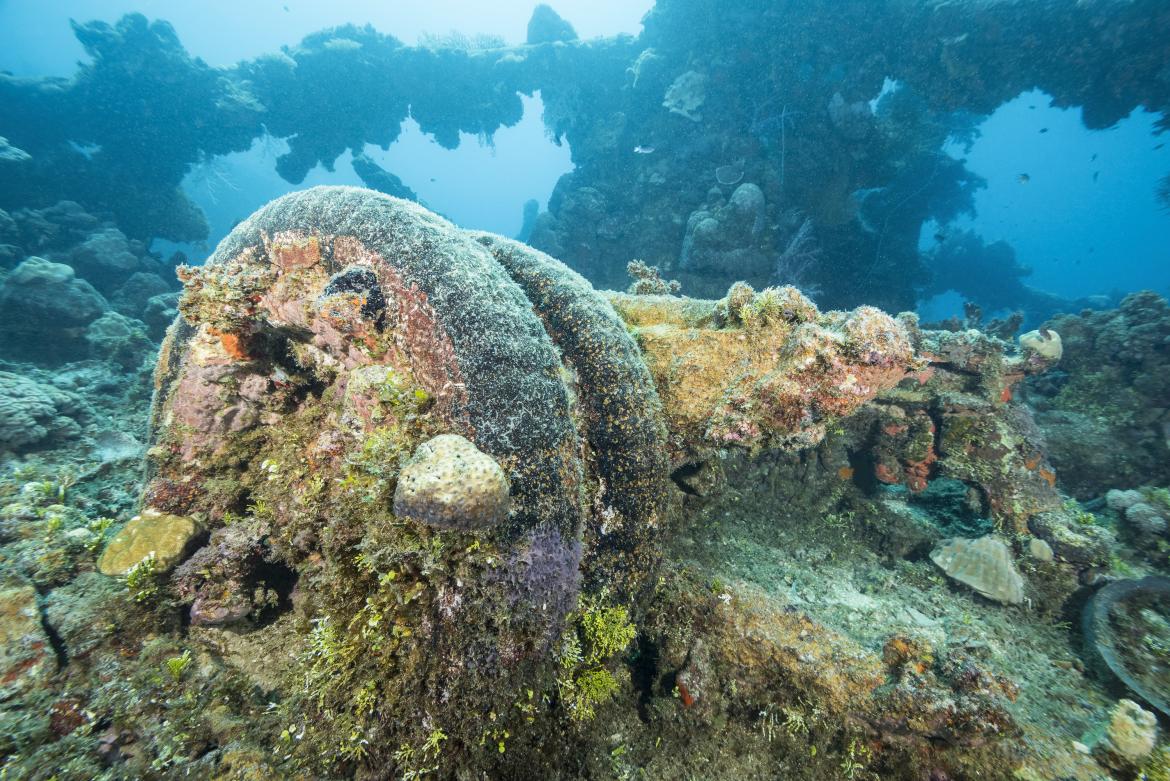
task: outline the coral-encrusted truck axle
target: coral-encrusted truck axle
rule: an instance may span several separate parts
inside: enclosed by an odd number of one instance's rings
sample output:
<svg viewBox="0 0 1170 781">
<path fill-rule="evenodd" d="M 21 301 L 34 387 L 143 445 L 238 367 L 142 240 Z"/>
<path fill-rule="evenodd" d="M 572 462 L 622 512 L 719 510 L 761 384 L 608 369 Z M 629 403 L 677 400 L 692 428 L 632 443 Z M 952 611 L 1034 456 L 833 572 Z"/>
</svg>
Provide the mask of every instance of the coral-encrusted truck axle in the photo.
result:
<svg viewBox="0 0 1170 781">
<path fill-rule="evenodd" d="M 262 608 L 274 590 L 255 581 L 263 567 L 279 566 L 296 578 L 297 603 L 316 625 L 310 677 L 338 677 L 337 691 L 374 686 L 378 719 L 400 742 L 423 745 L 437 723 L 455 747 L 481 739 L 483 713 L 511 713 L 527 692 L 547 690 L 552 653 L 581 587 L 634 607 L 653 583 L 667 517 L 678 504 L 670 470 L 726 447 L 806 449 L 822 441 L 830 427 L 878 398 L 890 447 L 876 458 L 879 479 L 924 486 L 937 459 L 934 419 L 960 413 L 931 404 L 929 396 L 985 389 L 971 405 L 997 393 L 994 377 L 1043 368 L 1034 354 L 1008 360 L 995 344 L 920 333 L 912 316 L 891 317 L 871 307 L 822 313 L 793 287 L 755 291 L 740 283 L 718 303 L 666 295 L 603 294 L 559 262 L 518 242 L 459 229 L 415 204 L 356 188 L 321 187 L 278 198 L 234 229 L 204 267 L 181 269 L 186 291 L 159 358 L 142 545 L 166 518 L 190 519 L 211 541 L 172 578 L 196 625 L 233 621 Z M 322 695 L 317 704 L 330 719 L 347 707 Z"/>
</svg>

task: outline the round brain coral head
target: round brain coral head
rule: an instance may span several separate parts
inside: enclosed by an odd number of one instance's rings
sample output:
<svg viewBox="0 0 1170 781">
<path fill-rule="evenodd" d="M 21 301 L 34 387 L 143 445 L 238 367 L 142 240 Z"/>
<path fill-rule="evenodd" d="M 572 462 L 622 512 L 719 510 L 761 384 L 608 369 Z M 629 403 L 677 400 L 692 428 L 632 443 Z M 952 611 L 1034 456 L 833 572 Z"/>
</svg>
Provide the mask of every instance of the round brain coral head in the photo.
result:
<svg viewBox="0 0 1170 781">
<path fill-rule="evenodd" d="M 394 497 L 394 511 L 396 515 L 413 519 L 443 529 L 470 530 L 495 526 L 507 517 L 510 502 L 508 481 L 503 470 L 493 458 L 479 450 L 466 438 L 451 433 L 432 438 L 420 445 L 411 460 L 400 473 Z"/>
</svg>

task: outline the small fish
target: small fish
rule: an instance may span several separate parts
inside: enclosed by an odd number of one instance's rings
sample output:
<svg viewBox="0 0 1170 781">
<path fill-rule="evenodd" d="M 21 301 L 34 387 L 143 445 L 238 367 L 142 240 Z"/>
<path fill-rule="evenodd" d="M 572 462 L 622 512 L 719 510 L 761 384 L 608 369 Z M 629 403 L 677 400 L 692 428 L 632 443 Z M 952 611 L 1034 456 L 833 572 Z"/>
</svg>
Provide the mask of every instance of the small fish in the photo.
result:
<svg viewBox="0 0 1170 781">
<path fill-rule="evenodd" d="M 945 233 L 939 232 L 933 235 L 936 242 L 942 243 L 946 241 L 947 237 Z"/>
<path fill-rule="evenodd" d="M 290 10 L 288 6 L 286 5 L 282 6 L 282 7 L 285 12 L 289 12 Z"/>
<path fill-rule="evenodd" d="M 655 152 L 655 147 L 651 146 L 643 145 L 639 145 L 634 147 L 633 151 L 638 154 L 651 154 Z"/>
<path fill-rule="evenodd" d="M 1022 184 L 1026 184 L 1030 182 L 1032 177 L 1027 173 L 1022 173 L 1017 176 L 1018 183 Z"/>
<path fill-rule="evenodd" d="M 1029 110 L 1034 110 L 1036 109 L 1036 105 L 1030 105 L 1028 106 Z"/>
<path fill-rule="evenodd" d="M 1052 339 L 1052 333 L 1049 329 L 1041 327 L 1039 330 L 1041 336 L 1046 340 Z"/>
<path fill-rule="evenodd" d="M 1093 181 L 1097 183 L 1099 175 L 1100 171 L 1095 171 L 1092 176 Z"/>
<path fill-rule="evenodd" d="M 1092 162 L 1096 161 L 1098 157 L 1098 153 L 1094 153 L 1091 157 L 1091 162 Z"/>
<path fill-rule="evenodd" d="M 1163 143 L 1160 143 L 1153 148 L 1154 152 L 1155 151 L 1162 149 L 1165 145 L 1164 141 Z"/>
<path fill-rule="evenodd" d="M 1041 128 L 1039 131 L 1040 134 L 1045 134 L 1049 132 L 1049 130 L 1046 126 L 1045 128 Z"/>
<path fill-rule="evenodd" d="M 432 182 L 436 182 L 436 178 L 435 177 L 431 177 L 429 181 Z"/>
</svg>

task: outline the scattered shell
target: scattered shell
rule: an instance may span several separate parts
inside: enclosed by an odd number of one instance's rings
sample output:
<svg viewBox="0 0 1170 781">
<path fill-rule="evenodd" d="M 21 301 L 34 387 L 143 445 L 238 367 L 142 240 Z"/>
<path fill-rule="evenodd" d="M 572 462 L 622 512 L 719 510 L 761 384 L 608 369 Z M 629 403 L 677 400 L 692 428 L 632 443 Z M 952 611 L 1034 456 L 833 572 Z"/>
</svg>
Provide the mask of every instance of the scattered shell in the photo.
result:
<svg viewBox="0 0 1170 781">
<path fill-rule="evenodd" d="M 1040 329 L 1027 332 L 1019 337 L 1019 343 L 1022 350 L 1035 353 L 1047 361 L 1058 362 L 1063 356 L 1062 340 L 1057 332 L 1047 329 Z"/>
<path fill-rule="evenodd" d="M 959 538 L 945 539 L 931 554 L 931 560 L 942 569 L 947 576 L 970 587 L 987 598 L 1005 604 L 1018 604 L 1023 602 L 1023 579 L 1015 568 L 1011 553 L 1006 544 L 993 536 L 989 535 L 974 540 Z"/>
<path fill-rule="evenodd" d="M 738 184 L 744 178 L 744 160 L 736 163 L 720 166 L 716 168 L 715 175 L 719 184 L 727 186 Z"/>
</svg>

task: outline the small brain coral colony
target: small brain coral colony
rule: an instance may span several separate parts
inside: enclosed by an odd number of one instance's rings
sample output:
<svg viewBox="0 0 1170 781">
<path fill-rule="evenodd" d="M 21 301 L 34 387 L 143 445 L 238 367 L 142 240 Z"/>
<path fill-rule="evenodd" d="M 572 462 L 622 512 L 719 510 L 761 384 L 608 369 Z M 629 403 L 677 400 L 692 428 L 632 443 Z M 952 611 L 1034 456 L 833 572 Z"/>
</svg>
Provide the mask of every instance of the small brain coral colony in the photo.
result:
<svg viewBox="0 0 1170 781">
<path fill-rule="evenodd" d="M 796 289 L 733 286 L 722 301 L 703 301 L 662 293 L 600 293 L 558 261 L 515 241 L 459 229 L 415 204 L 359 188 L 321 187 L 281 197 L 238 225 L 204 266 L 179 268 L 186 289 L 156 365 L 148 480 L 139 516 L 108 544 L 101 571 L 126 576 L 136 599 L 148 599 L 166 575 L 194 633 L 247 625 L 252 659 L 224 634 L 217 647 L 243 669 L 265 647 L 264 678 L 302 726 L 286 729 L 289 741 L 340 773 L 387 766 L 403 777 L 484 765 L 486 750 L 502 762 L 555 739 L 540 715 L 552 711 L 567 726 L 589 720 L 624 684 L 615 661 L 628 651 L 640 624 L 657 639 L 644 640 L 645 692 L 673 679 L 683 707 L 708 714 L 720 697 L 773 697 L 771 680 L 737 658 L 732 637 L 760 617 L 735 606 L 728 592 L 706 608 L 662 566 L 686 498 L 727 453 L 825 453 L 823 471 L 861 485 L 900 484 L 918 494 L 938 475 L 967 486 L 973 501 L 1008 530 L 1023 530 L 1029 517 L 1061 507 L 1041 452 L 1007 404 L 1013 384 L 1048 367 L 1056 355 L 1028 344 L 1016 357 L 981 333 L 921 332 L 913 316 L 892 317 L 872 307 L 823 313 Z M 1025 587 L 1005 544 L 988 538 L 960 557 L 953 542 L 936 561 L 954 578 L 1003 603 L 1021 603 Z M 839 716 L 873 707 L 877 679 L 861 656 L 836 702 Z M 771 627 L 760 659 L 787 660 L 783 628 Z M 780 680 L 836 675 L 785 660 Z M 845 436 L 854 466 L 838 465 L 828 453 Z M 897 709 L 936 708 L 923 693 L 898 702 Z M 838 654 L 830 632 L 820 653 Z M 663 623 L 668 612 L 691 631 Z"/>
</svg>

